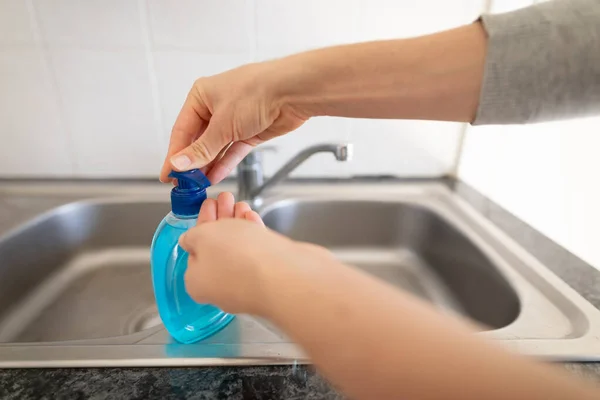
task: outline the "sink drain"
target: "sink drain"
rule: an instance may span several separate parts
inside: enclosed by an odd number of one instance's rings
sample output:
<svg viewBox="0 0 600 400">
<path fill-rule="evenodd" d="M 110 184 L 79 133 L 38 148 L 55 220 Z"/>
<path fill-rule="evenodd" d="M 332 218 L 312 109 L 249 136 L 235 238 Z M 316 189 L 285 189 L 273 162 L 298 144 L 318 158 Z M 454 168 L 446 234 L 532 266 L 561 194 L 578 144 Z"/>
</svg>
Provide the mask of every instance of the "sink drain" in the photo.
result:
<svg viewBox="0 0 600 400">
<path fill-rule="evenodd" d="M 128 320 L 125 326 L 125 334 L 132 334 L 162 324 L 156 305 L 153 305 L 133 314 Z"/>
</svg>

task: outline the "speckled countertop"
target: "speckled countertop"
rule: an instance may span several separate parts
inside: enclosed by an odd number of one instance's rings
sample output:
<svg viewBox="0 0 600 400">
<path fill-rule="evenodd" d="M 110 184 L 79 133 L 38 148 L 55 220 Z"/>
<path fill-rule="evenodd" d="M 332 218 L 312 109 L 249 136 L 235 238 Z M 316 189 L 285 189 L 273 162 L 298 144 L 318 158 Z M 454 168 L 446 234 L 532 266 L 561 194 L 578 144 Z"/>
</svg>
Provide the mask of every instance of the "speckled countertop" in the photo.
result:
<svg viewBox="0 0 600 400">
<path fill-rule="evenodd" d="M 15 369 L 0 370 L 0 398 L 5 399 L 85 399 L 223 399 L 339 399 L 344 398 L 310 367 L 300 366 L 263 366 L 259 367 L 161 368 Z M 596 307 L 600 309 L 600 272 L 593 268 L 462 183 L 450 183 L 454 189 L 484 215 L 505 231 Z M 27 202 L 21 198 L 18 202 L 0 195 L 0 227 L 5 230 L 15 224 L 13 215 L 33 214 L 39 212 L 39 205 L 34 197 Z M 573 374 L 600 383 L 600 363 L 571 363 L 560 365 Z M 56 199 L 56 206 L 65 200 Z M 44 207 L 49 206 L 46 198 Z"/>
</svg>

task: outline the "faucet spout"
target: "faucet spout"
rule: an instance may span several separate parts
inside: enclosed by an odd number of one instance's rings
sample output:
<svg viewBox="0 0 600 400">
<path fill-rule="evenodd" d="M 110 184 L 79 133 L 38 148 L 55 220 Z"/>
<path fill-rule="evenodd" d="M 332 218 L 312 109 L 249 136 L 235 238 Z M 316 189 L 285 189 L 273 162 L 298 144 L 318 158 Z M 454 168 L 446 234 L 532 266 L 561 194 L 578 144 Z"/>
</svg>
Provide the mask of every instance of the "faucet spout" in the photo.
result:
<svg viewBox="0 0 600 400">
<path fill-rule="evenodd" d="M 284 165 L 269 179 L 260 186 L 254 189 L 251 193 L 251 197 L 255 198 L 259 196 L 267 189 L 275 185 L 286 178 L 287 176 L 304 162 L 312 156 L 318 153 L 329 152 L 334 154 L 337 161 L 348 161 L 351 157 L 351 145 L 347 144 L 320 144 L 304 149 Z"/>
<path fill-rule="evenodd" d="M 238 168 L 238 182 L 239 196 L 244 200 L 249 201 L 251 206 L 255 205 L 263 192 L 288 177 L 290 173 L 313 155 L 319 153 L 328 152 L 333 154 L 337 160 L 342 162 L 350 160 L 352 156 L 352 145 L 343 143 L 341 144 L 320 144 L 309 147 L 301 151 L 283 166 L 270 178 L 263 182 L 262 166 L 260 162 L 260 158 L 252 153 L 244 159 Z"/>
</svg>

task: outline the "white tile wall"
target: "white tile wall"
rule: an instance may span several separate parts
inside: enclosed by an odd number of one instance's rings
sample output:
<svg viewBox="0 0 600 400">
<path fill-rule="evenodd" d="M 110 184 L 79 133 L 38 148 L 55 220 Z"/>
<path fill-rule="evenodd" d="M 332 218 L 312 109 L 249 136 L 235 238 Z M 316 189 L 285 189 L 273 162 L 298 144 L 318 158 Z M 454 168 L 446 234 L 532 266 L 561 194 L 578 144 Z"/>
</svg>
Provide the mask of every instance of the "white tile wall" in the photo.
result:
<svg viewBox="0 0 600 400">
<path fill-rule="evenodd" d="M 214 54 L 235 54 L 248 52 L 253 30 L 254 12 L 251 0 L 228 0 L 210 1 L 186 0 L 174 2 L 169 0 L 148 0 L 151 29 L 151 37 L 153 48 L 158 50 L 175 48 L 188 50 L 192 49 L 203 53 Z"/>
<path fill-rule="evenodd" d="M 64 115 L 73 133 L 74 153 L 78 176 L 138 176 L 157 171 L 161 160 L 161 144 L 154 125 L 152 99 L 145 56 L 142 51 L 115 52 L 70 49 L 53 51 L 52 62 L 64 107 L 68 112 Z"/>
<path fill-rule="evenodd" d="M 355 144 L 353 173 L 360 175 L 386 175 L 395 174 L 401 176 L 414 176 L 422 177 L 443 175 L 452 169 L 459 141 L 459 136 L 462 129 L 462 124 L 425 121 L 374 120 L 357 120 L 353 125 L 351 140 Z"/>
<path fill-rule="evenodd" d="M 0 86 L 0 138 L 2 142 L 0 149 L 0 175 L 14 177 L 32 175 L 46 176 L 69 175 L 73 173 L 73 167 L 68 139 L 64 126 L 59 115 L 57 96 L 53 91 L 38 51 L 26 48 L 0 49 L 0 78 L 2 82 Z"/>
<path fill-rule="evenodd" d="M 68 0 L 33 0 L 44 42 L 51 47 L 75 47 L 89 49 L 101 49 L 112 50 L 134 48 L 142 49 L 143 45 L 143 38 L 141 32 L 138 4 L 137 0 L 88 0 L 84 1 Z"/>
<path fill-rule="evenodd" d="M 107 177 L 122 176 L 155 177 L 166 148 L 170 128 L 191 85 L 197 77 L 216 73 L 245 63 L 321 46 L 365 40 L 416 35 L 470 22 L 478 13 L 487 0 L 371 0 L 178 0 L 0 0 L 0 139 L 7 144 L 0 151 L 0 176 L 80 176 Z M 393 174 L 419 176 L 441 175 L 451 170 L 459 135 L 457 124 L 319 118 L 309 122 L 293 134 L 273 142 L 279 151 L 265 156 L 268 172 L 272 172 L 303 147 L 323 141 L 351 141 L 355 143 L 355 160 L 350 164 L 338 164 L 328 155 L 317 156 L 297 171 L 296 176 L 346 176 L 350 174 Z"/>
<path fill-rule="evenodd" d="M 426 34 L 455 27 L 475 20 L 482 11 L 485 3 L 481 0 L 452 0 L 448 1 L 430 0 L 409 1 L 405 0 L 360 0 L 360 6 L 359 28 L 361 40 L 372 40 L 398 38 Z"/>
<path fill-rule="evenodd" d="M 276 54 L 286 54 L 324 46 L 354 42 L 360 39 L 360 35 L 357 28 L 359 12 L 359 0 L 288 0 L 284 1 L 268 0 L 256 0 L 256 40 L 259 57 L 265 54 L 269 56 Z"/>
<path fill-rule="evenodd" d="M 34 36 L 31 28 L 30 15 L 27 2 L 22 0 L 2 0 L 0 3 L 0 45 L 4 46 L 23 45 L 31 45 L 35 44 Z"/>
</svg>

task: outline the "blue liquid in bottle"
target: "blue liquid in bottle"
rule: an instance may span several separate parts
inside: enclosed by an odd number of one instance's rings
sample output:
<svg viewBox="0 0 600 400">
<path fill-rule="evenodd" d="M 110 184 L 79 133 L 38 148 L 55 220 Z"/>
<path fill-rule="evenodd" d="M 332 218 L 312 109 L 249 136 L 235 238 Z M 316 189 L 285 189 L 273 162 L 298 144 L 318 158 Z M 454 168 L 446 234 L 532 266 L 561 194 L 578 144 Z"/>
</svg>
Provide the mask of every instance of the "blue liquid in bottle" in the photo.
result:
<svg viewBox="0 0 600 400">
<path fill-rule="evenodd" d="M 172 210 L 161 222 L 153 238 L 151 250 L 152 277 L 156 301 L 160 316 L 167 330 L 179 343 L 194 343 L 210 336 L 225 327 L 235 317 L 212 305 L 196 303 L 185 291 L 184 276 L 187 268 L 188 254 L 178 244 L 179 237 L 195 225 L 199 210 L 202 203 L 206 198 L 206 189 L 211 183 L 198 169 L 186 172 L 173 172 L 169 175 L 178 179 L 178 186 L 173 189 L 171 194 Z"/>
</svg>

